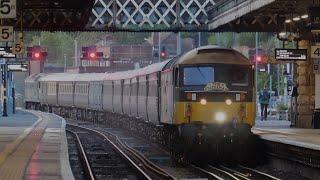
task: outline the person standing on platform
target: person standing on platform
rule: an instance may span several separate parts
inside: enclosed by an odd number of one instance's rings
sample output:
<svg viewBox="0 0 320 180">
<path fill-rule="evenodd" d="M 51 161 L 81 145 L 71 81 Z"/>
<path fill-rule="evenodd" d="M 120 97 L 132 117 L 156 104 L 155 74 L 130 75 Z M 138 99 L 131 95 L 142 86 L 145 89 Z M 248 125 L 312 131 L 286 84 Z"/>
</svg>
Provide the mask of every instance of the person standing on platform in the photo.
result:
<svg viewBox="0 0 320 180">
<path fill-rule="evenodd" d="M 298 118 L 297 115 L 297 99 L 299 94 L 298 93 L 298 87 L 297 82 L 295 82 L 292 90 L 291 99 L 291 109 L 292 113 L 290 114 L 292 114 L 291 119 L 291 123 L 290 127 L 295 127 L 297 118 Z"/>
<path fill-rule="evenodd" d="M 261 106 L 261 121 L 266 120 L 267 120 L 267 113 L 270 97 L 270 96 L 266 88 L 264 86 L 264 88 L 260 94 L 259 95 L 259 102 Z"/>
</svg>

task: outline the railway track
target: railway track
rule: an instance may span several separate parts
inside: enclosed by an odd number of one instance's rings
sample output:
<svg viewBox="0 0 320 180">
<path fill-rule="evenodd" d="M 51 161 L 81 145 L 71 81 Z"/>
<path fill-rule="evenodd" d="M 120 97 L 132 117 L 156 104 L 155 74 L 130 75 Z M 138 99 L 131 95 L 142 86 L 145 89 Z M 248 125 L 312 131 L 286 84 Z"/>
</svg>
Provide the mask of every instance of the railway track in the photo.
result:
<svg viewBox="0 0 320 180">
<path fill-rule="evenodd" d="M 148 164 L 147 167 L 150 167 L 151 171 L 142 167 L 143 171 L 145 169 L 147 174 L 152 174 L 156 171 L 157 176 L 150 176 L 154 179 L 210 179 L 210 176 L 192 167 L 187 166 L 183 165 L 178 165 L 171 161 L 170 154 L 156 146 L 148 143 L 143 139 L 138 138 L 131 134 L 128 134 L 128 132 L 117 129 L 101 127 L 97 127 L 89 123 L 81 123 L 77 126 L 80 126 L 85 129 L 90 129 L 105 136 L 117 146 L 122 148 L 124 153 L 134 161 L 138 164 Z"/>
<path fill-rule="evenodd" d="M 220 165 L 221 166 L 216 166 L 208 165 L 205 167 L 198 167 L 193 165 L 194 168 L 207 174 L 213 179 L 222 180 L 280 180 L 280 179 L 269 174 L 258 171 L 254 169 L 243 166 L 240 165 L 235 168 L 231 168 Z"/>
<path fill-rule="evenodd" d="M 68 127 L 76 127 L 82 129 L 82 131 L 90 131 L 102 137 L 108 142 L 113 144 L 116 148 L 121 150 L 123 154 L 127 157 L 147 175 L 149 176 L 145 179 L 151 178 L 152 179 L 168 179 L 199 178 L 209 179 L 228 180 L 258 180 L 262 179 L 275 180 L 279 180 L 279 179 L 268 174 L 260 172 L 254 169 L 249 168 L 242 166 L 233 167 L 231 168 L 223 166 L 215 166 L 209 165 L 205 167 L 198 167 L 193 165 L 181 167 L 171 167 L 170 161 L 167 159 L 171 156 L 164 152 L 158 151 L 156 147 L 153 147 L 142 140 L 137 139 L 133 135 L 121 130 L 117 129 L 101 127 L 97 127 L 89 123 L 85 123 L 80 125 L 76 125 L 68 124 Z"/>
<path fill-rule="evenodd" d="M 138 153 L 115 137 L 113 138 L 111 134 L 107 135 L 99 131 L 85 127 L 81 127 L 76 125 L 67 124 L 67 129 L 78 135 L 78 140 L 79 138 L 83 148 L 79 148 L 82 155 L 88 157 L 86 158 L 81 157 L 83 166 L 85 170 L 86 178 L 89 179 L 120 178 L 131 179 L 177 179 L 172 176 Z M 123 160 L 125 160 L 133 170 L 134 171 L 124 171 L 129 168 L 124 166 Z M 108 158 L 113 158 L 117 155 L 122 157 L 112 161 Z M 105 143 L 109 145 L 109 149 L 101 145 Z M 116 168 L 114 167 L 119 167 L 120 171 Z M 103 174 L 107 172 L 108 174 Z"/>
</svg>

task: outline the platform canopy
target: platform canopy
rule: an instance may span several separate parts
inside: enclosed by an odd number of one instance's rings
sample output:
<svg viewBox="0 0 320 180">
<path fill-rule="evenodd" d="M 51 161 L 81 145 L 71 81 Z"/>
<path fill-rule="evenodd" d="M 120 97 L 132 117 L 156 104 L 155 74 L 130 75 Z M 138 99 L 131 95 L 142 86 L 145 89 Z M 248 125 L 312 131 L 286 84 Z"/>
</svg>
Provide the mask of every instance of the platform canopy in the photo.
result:
<svg viewBox="0 0 320 180">
<path fill-rule="evenodd" d="M 307 17 L 303 15 L 308 15 L 308 11 L 309 7 L 314 6 L 315 0 L 245 0 L 221 0 L 221 1 L 208 9 L 207 11 L 209 15 L 209 29 L 213 31 L 223 31 L 246 32 L 254 32 L 258 31 L 263 32 L 270 32 L 293 31 L 302 31 L 307 29 L 310 22 L 308 18 L 302 19 L 301 17 Z M 293 19 L 300 16 L 299 20 L 295 21 Z"/>
</svg>

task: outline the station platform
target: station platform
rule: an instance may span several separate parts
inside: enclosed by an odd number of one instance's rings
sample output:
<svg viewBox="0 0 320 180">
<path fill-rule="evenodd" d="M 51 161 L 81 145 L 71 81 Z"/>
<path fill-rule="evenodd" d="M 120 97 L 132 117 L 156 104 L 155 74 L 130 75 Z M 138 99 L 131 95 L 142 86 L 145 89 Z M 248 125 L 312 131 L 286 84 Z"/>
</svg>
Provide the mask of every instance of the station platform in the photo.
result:
<svg viewBox="0 0 320 180">
<path fill-rule="evenodd" d="M 291 145 L 304 148 L 320 151 L 320 129 L 303 129 L 278 126 L 278 127 L 274 125 L 272 126 L 268 126 L 268 124 L 272 124 L 272 122 L 268 122 L 263 124 L 267 126 L 261 126 L 261 122 L 259 125 L 252 128 L 252 132 L 257 135 L 258 135 L 263 139 L 269 141 L 285 144 Z M 282 125 L 285 125 L 285 122 L 281 122 Z"/>
<path fill-rule="evenodd" d="M 65 126 L 66 124 L 64 119 L 52 114 L 49 114 L 36 111 L 17 110 L 17 113 L 8 117 L 0 117 L 0 179 L 20 180 L 25 179 L 35 180 L 44 179 L 48 180 L 53 179 L 74 179 L 69 163 L 67 139 L 66 140 Z"/>
</svg>

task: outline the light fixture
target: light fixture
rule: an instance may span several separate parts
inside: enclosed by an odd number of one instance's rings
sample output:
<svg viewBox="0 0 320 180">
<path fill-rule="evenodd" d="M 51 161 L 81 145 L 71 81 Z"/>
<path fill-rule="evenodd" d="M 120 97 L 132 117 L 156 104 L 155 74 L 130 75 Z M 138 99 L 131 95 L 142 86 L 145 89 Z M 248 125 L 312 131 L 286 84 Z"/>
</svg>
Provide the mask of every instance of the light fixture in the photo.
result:
<svg viewBox="0 0 320 180">
<path fill-rule="evenodd" d="M 291 19 L 287 19 L 286 18 L 285 23 L 291 23 L 293 21 Z"/>
<path fill-rule="evenodd" d="M 205 99 L 201 99 L 200 102 L 201 105 L 206 105 L 207 104 L 207 100 Z"/>
<path fill-rule="evenodd" d="M 295 17 L 294 16 L 293 21 L 299 21 L 301 19 L 298 15 L 297 17 Z"/>
<path fill-rule="evenodd" d="M 226 99 L 225 103 L 228 105 L 231 105 L 232 104 L 232 100 L 230 99 Z"/>
<path fill-rule="evenodd" d="M 286 36 L 286 32 L 281 32 L 280 31 L 279 36 L 284 37 L 282 36 Z"/>
<path fill-rule="evenodd" d="M 219 122 L 224 122 L 226 118 L 226 114 L 222 112 L 218 112 L 217 114 L 216 112 L 215 119 Z"/>
<path fill-rule="evenodd" d="M 307 14 L 305 14 L 301 16 L 302 19 L 306 19 L 310 16 Z"/>
</svg>

